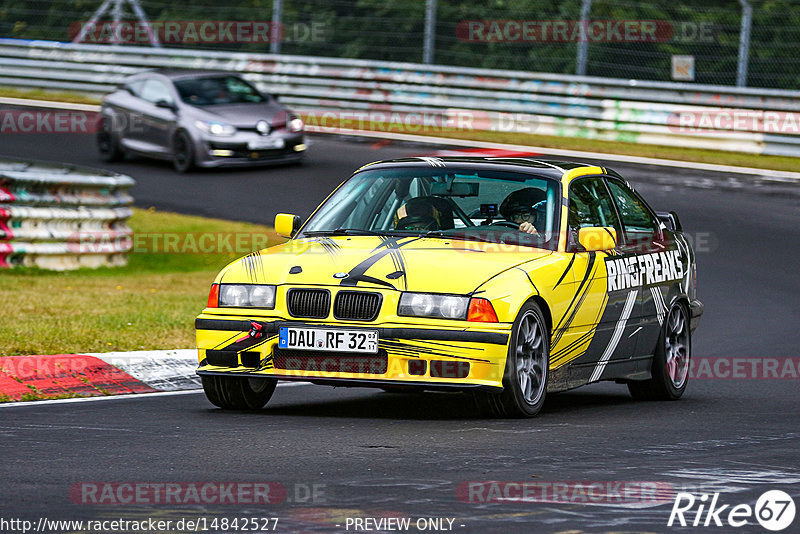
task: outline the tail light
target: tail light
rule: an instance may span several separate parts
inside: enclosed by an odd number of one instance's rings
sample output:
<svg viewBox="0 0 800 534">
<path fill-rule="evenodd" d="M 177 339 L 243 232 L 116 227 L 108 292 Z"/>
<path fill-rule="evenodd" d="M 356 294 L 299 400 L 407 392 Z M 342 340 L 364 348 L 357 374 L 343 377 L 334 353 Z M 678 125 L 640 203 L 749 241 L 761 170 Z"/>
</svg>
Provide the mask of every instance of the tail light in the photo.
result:
<svg viewBox="0 0 800 534">
<path fill-rule="evenodd" d="M 208 308 L 219 308 L 219 284 L 213 283 L 209 292 L 207 303 Z"/>
<path fill-rule="evenodd" d="M 491 303 L 489 300 L 482 298 L 471 298 L 470 301 L 467 319 L 468 321 L 477 322 L 498 322 L 498 319 Z"/>
</svg>

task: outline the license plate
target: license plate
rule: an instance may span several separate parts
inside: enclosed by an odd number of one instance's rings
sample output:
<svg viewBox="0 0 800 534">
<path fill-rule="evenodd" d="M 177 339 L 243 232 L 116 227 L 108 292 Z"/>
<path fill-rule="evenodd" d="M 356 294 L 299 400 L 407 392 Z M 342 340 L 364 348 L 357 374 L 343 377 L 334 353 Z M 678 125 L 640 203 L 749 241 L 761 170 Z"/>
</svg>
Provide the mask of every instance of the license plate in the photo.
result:
<svg viewBox="0 0 800 534">
<path fill-rule="evenodd" d="M 279 327 L 279 348 L 288 349 L 336 352 L 372 353 L 378 353 L 378 332 L 373 330 L 348 330 L 293 327 Z"/>
<path fill-rule="evenodd" d="M 280 149 L 284 147 L 285 143 L 284 138 L 266 138 L 264 139 L 260 139 L 250 140 L 248 143 L 248 149 L 252 150 L 269 149 Z"/>
</svg>

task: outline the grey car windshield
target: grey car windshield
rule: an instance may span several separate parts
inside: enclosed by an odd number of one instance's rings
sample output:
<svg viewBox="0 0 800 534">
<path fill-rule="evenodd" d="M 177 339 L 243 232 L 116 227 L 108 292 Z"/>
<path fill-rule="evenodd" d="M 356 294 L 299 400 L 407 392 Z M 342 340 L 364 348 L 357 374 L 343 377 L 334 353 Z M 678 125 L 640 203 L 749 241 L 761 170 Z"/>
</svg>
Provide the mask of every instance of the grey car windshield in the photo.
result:
<svg viewBox="0 0 800 534">
<path fill-rule="evenodd" d="M 357 174 L 342 186 L 321 206 L 304 227 L 300 237 L 336 234 L 350 235 L 373 234 L 397 236 L 414 235 L 504 243 L 553 249 L 557 246 L 560 199 L 560 184 L 552 179 L 531 174 L 488 170 L 462 170 L 414 168 L 371 169 Z"/>
<path fill-rule="evenodd" d="M 182 101 L 193 106 L 205 106 L 225 104 L 248 103 L 261 103 L 267 100 L 265 96 L 260 93 L 252 86 L 241 78 L 234 76 L 214 76 L 206 77 L 181 79 L 174 82 L 175 87 Z"/>
</svg>

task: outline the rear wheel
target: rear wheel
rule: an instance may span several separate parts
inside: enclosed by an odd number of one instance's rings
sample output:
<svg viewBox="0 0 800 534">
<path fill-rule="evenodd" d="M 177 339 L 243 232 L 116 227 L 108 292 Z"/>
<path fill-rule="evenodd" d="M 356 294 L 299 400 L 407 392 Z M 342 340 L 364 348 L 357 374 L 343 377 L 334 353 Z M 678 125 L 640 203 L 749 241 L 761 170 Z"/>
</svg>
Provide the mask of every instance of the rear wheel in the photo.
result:
<svg viewBox="0 0 800 534">
<path fill-rule="evenodd" d="M 628 387 L 631 394 L 634 398 L 642 400 L 676 400 L 681 397 L 687 387 L 691 352 L 691 337 L 689 326 L 688 311 L 682 303 L 676 302 L 670 309 L 664 323 L 652 364 L 652 378 L 648 380 L 629 382 Z"/>
<path fill-rule="evenodd" d="M 512 329 L 503 381 L 503 390 L 500 394 L 482 392 L 477 394 L 477 401 L 490 409 L 493 415 L 500 417 L 532 417 L 539 413 L 544 403 L 547 391 L 549 354 L 549 333 L 541 311 L 537 304 L 529 301 L 520 311 Z"/>
<path fill-rule="evenodd" d="M 180 173 L 184 173 L 193 169 L 195 164 L 194 159 L 194 152 L 192 142 L 188 134 L 184 131 L 178 131 L 175 135 L 173 142 L 173 165 L 176 171 Z"/>
<path fill-rule="evenodd" d="M 201 380 L 204 391 L 209 401 L 220 408 L 235 410 L 256 410 L 262 408 L 269 400 L 273 394 L 278 380 L 269 378 L 252 378 L 229 376 L 202 376 Z"/>
</svg>

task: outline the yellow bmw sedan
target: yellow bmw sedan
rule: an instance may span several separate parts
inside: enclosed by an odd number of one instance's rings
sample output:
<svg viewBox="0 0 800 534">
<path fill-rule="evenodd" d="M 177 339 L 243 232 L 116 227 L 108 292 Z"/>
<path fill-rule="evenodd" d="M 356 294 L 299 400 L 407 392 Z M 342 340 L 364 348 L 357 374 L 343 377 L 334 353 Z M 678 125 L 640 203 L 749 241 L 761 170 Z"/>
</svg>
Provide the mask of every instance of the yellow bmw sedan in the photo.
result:
<svg viewBox="0 0 800 534">
<path fill-rule="evenodd" d="M 274 228 L 288 242 L 249 254 L 224 268 L 212 284 L 206 307 L 196 320 L 199 373 L 208 401 L 225 409 L 260 409 L 269 401 L 279 380 L 300 380 L 322 385 L 466 391 L 495 416 L 528 417 L 540 412 L 547 394 L 603 380 L 625 383 L 635 399 L 679 399 L 687 387 L 692 335 L 704 308 L 696 297 L 694 252 L 675 213 L 656 213 L 615 171 L 599 166 L 518 158 L 445 158 L 423 157 L 373 163 L 360 168 L 319 206 L 306 222 L 291 214 L 277 214 Z"/>
</svg>

